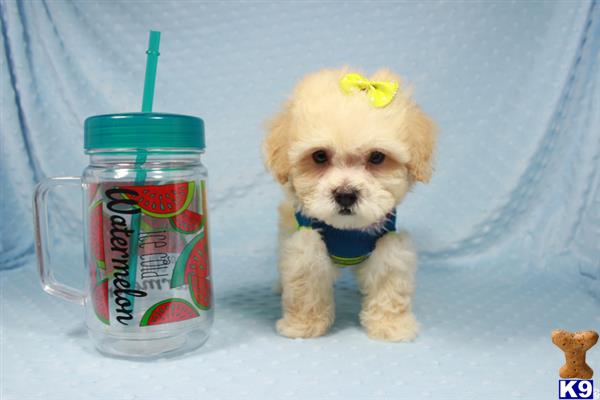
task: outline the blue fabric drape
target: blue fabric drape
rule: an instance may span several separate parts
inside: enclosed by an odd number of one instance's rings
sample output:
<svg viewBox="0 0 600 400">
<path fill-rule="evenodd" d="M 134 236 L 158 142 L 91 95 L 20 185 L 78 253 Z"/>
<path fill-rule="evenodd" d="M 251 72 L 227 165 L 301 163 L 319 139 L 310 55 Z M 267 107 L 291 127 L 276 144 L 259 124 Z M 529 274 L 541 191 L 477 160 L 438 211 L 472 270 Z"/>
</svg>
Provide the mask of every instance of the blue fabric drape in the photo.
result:
<svg viewBox="0 0 600 400">
<path fill-rule="evenodd" d="M 400 72 L 413 87 L 416 99 L 437 122 L 441 130 L 435 177 L 429 186 L 418 186 L 398 211 L 399 226 L 412 232 L 424 265 L 493 265 L 503 269 L 566 268 L 582 274 L 594 293 L 600 294 L 600 106 L 600 7 L 596 2 L 498 3 L 325 3 L 307 7 L 299 3 L 246 3 L 24 2 L 4 1 L 0 3 L 2 54 L 1 155 L 0 264 L 3 269 L 22 265 L 32 258 L 31 195 L 35 183 L 47 175 L 78 175 L 87 162 L 82 149 L 82 121 L 89 115 L 140 109 L 147 30 L 153 28 L 163 31 L 155 110 L 201 115 L 207 122 L 207 164 L 211 173 L 210 195 L 215 234 L 213 246 L 225 270 L 242 254 L 265 270 L 271 266 L 257 262 L 275 255 L 275 208 L 280 191 L 265 172 L 260 159 L 261 123 L 272 114 L 300 76 L 317 68 L 350 64 L 370 73 L 382 65 Z M 79 215 L 77 202 L 66 202 L 58 218 Z"/>
</svg>

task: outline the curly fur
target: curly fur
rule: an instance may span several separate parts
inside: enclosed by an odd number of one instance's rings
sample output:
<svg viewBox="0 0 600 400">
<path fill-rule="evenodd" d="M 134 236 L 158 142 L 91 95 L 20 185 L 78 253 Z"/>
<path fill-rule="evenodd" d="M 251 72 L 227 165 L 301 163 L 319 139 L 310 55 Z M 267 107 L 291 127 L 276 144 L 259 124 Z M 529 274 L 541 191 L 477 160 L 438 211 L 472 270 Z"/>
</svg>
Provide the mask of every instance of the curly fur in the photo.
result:
<svg viewBox="0 0 600 400">
<path fill-rule="evenodd" d="M 326 334 L 334 319 L 333 285 L 340 268 L 333 264 L 318 231 L 295 229 L 294 212 L 299 209 L 305 214 L 341 229 L 368 229 L 381 221 L 397 205 L 416 182 L 428 182 L 432 173 L 432 158 L 436 137 L 435 126 L 426 114 L 411 100 L 409 91 L 400 88 L 391 104 L 383 108 L 372 107 L 362 92 L 346 95 L 339 89 L 339 78 L 352 70 L 345 68 L 334 70 L 323 70 L 307 76 L 298 84 L 290 98 L 267 126 L 268 133 L 263 146 L 267 167 L 284 189 L 286 197 L 280 208 L 280 269 L 283 315 L 277 324 L 278 333 L 290 337 L 312 337 Z M 406 234 L 389 233 L 378 241 L 375 250 L 367 260 L 357 267 L 356 272 L 363 298 L 360 320 L 370 337 L 383 340 L 402 341 L 414 339 L 419 327 L 411 309 L 416 256 Z M 358 193 L 358 201 L 352 207 L 351 213 L 341 213 L 332 193 L 351 189 Z M 372 76 L 371 80 L 401 81 L 400 77 L 383 68 Z M 385 154 L 384 162 L 376 166 L 367 161 L 374 150 Z M 316 151 L 326 151 L 327 163 L 316 164 L 311 156 Z"/>
</svg>

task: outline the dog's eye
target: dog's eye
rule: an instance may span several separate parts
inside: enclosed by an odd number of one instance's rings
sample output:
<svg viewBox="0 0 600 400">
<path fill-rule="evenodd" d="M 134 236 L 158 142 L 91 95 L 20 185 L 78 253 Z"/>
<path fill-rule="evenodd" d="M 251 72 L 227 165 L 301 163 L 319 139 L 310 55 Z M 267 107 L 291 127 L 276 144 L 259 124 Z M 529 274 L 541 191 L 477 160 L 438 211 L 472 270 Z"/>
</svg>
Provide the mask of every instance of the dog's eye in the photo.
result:
<svg viewBox="0 0 600 400">
<path fill-rule="evenodd" d="M 318 150 L 312 153 L 312 157 L 315 163 L 320 164 L 322 164 L 328 161 L 328 156 L 326 151 L 322 150 Z"/>
<path fill-rule="evenodd" d="M 384 153 L 377 151 L 375 151 L 371 153 L 369 157 L 369 163 L 377 165 L 382 163 L 383 162 L 385 158 L 385 154 L 382 154 Z"/>
</svg>

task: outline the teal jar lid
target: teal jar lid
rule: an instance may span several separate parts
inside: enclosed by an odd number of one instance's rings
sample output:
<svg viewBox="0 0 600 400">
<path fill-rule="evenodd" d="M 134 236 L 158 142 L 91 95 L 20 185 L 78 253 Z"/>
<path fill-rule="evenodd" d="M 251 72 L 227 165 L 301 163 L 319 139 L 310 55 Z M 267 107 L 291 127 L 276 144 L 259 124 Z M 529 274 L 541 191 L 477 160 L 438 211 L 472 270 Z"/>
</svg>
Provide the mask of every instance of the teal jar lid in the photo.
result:
<svg viewBox="0 0 600 400">
<path fill-rule="evenodd" d="M 184 115 L 161 113 L 122 113 L 118 114 L 98 115 L 87 118 L 84 124 L 84 147 L 86 151 L 109 149 L 137 149 L 156 148 L 167 149 L 172 148 L 176 149 L 185 148 L 204 150 L 205 144 L 204 122 L 201 118 Z"/>
</svg>

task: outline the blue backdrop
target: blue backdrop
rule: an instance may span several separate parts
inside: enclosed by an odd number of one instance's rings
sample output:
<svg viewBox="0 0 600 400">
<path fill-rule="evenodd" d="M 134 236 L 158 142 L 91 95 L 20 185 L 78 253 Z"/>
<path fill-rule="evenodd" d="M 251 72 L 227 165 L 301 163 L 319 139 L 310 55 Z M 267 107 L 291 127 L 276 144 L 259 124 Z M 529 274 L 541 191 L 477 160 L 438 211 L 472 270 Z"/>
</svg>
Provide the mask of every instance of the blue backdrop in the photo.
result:
<svg viewBox="0 0 600 400">
<path fill-rule="evenodd" d="M 206 120 L 208 145 L 206 163 L 211 173 L 212 209 L 215 221 L 217 251 L 261 257 L 273 251 L 274 209 L 280 191 L 264 171 L 260 157 L 261 123 L 272 114 L 302 74 L 324 67 L 351 65 L 368 72 L 385 65 L 402 74 L 414 87 L 416 99 L 441 127 L 435 177 L 429 186 L 418 187 L 400 209 L 399 222 L 413 233 L 427 263 L 460 265 L 491 263 L 507 268 L 579 268 L 591 280 L 600 281 L 598 155 L 600 150 L 598 50 L 600 46 L 598 9 L 585 2 L 518 3 L 336 4 L 228 4 L 127 3 L 7 2 L 2 4 L 2 157 L 2 267 L 22 265 L 32 254 L 30 197 L 34 183 L 45 176 L 79 174 L 87 162 L 82 149 L 82 121 L 92 114 L 140 110 L 145 50 L 148 27 L 163 31 L 155 110 L 199 115 Z"/>
<path fill-rule="evenodd" d="M 209 192 L 217 294 L 253 285 L 264 285 L 274 276 L 276 257 L 276 207 L 281 192 L 263 167 L 260 152 L 264 120 L 274 113 L 298 79 L 308 72 L 325 67 L 351 65 L 369 74 L 384 65 L 400 73 L 414 88 L 415 98 L 441 127 L 434 178 L 429 185 L 418 186 L 399 209 L 398 224 L 411 232 L 421 255 L 421 268 L 462 269 L 484 276 L 493 274 L 508 285 L 524 276 L 568 276 L 600 297 L 600 5 L 586 1 L 522 2 L 350 2 L 262 2 L 258 3 L 150 2 L 1 2 L 1 149 L 0 268 L 34 265 L 30 199 L 35 183 L 46 176 L 79 174 L 87 163 L 82 146 L 82 122 L 89 115 L 140 110 L 148 29 L 163 31 L 154 110 L 202 116 L 207 126 L 206 164 L 210 173 Z M 76 223 L 66 227 L 61 243 L 79 247 Z M 78 201 L 68 201 L 62 217 L 79 214 Z M 65 269 L 80 269 L 79 257 L 64 258 Z"/>
</svg>

